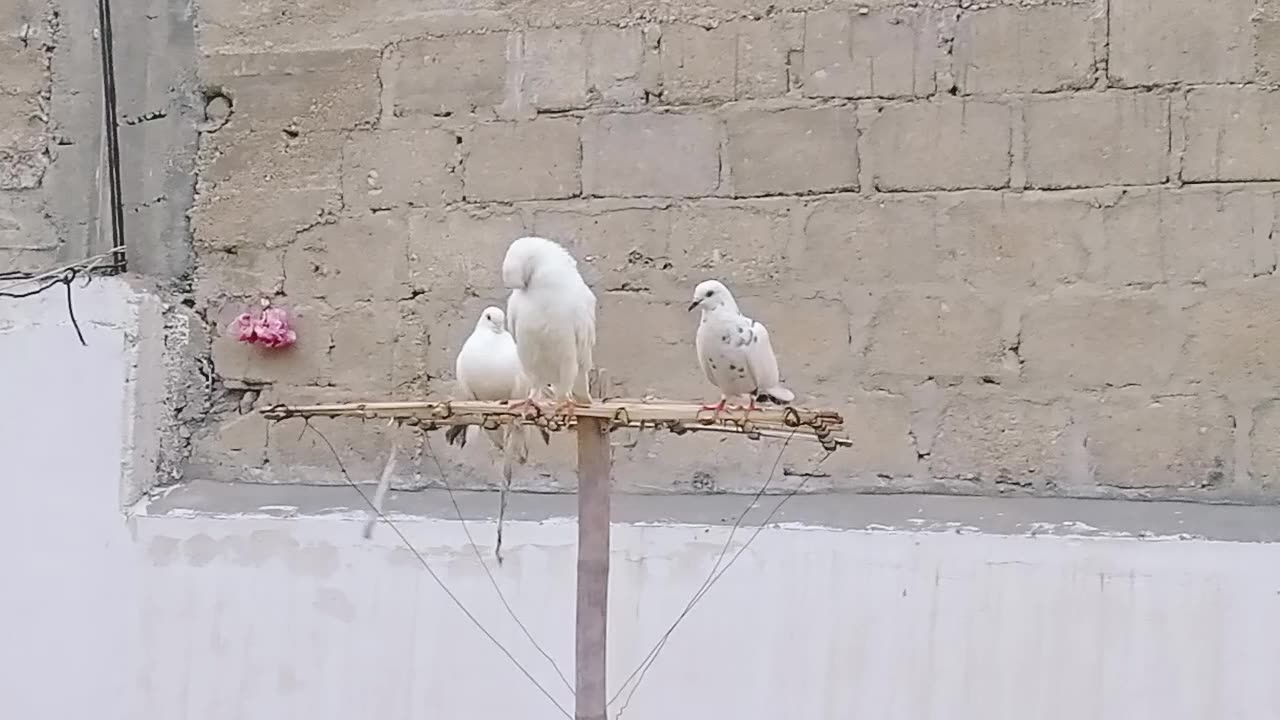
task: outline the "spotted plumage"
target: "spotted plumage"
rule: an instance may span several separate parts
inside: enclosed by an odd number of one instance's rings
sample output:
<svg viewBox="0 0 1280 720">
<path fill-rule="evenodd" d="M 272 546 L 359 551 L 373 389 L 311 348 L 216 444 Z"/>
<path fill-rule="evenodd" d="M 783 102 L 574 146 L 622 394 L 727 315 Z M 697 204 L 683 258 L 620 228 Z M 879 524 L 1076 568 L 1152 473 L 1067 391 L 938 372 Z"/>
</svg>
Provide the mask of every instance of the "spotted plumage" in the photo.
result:
<svg viewBox="0 0 1280 720">
<path fill-rule="evenodd" d="M 782 404 L 795 400 L 792 392 L 781 385 L 776 358 L 764 325 L 741 314 L 730 291 L 718 281 L 710 280 L 697 285 L 690 309 L 700 308 L 702 314 L 695 340 L 698 361 L 708 380 L 721 391 L 721 400 L 716 409 L 721 410 L 730 397 L 747 397 L 751 406 L 758 400 L 767 400 Z"/>
</svg>

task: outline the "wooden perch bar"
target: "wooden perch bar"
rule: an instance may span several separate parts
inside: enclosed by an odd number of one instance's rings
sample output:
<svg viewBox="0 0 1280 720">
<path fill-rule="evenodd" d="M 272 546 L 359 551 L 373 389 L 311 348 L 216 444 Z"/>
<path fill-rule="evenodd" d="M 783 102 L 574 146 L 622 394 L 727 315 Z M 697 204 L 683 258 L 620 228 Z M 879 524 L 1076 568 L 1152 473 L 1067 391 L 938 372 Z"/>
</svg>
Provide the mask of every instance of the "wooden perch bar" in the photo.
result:
<svg viewBox="0 0 1280 720">
<path fill-rule="evenodd" d="M 578 450 L 578 550 L 575 649 L 575 720 L 607 720 L 606 665 L 610 531 L 611 446 L 607 433 L 619 427 L 665 429 L 677 434 L 702 431 L 739 434 L 755 440 L 762 437 L 799 438 L 817 441 L 828 451 L 853 444 L 839 433 L 843 430 L 843 418 L 838 411 L 768 406 L 753 410 L 729 409 L 717 414 L 703 408 L 702 404 L 645 398 L 604 400 L 572 409 L 573 414 L 536 412 L 528 415 L 523 408 L 513 409 L 508 403 L 446 400 L 432 401 L 368 402 L 295 406 L 279 404 L 259 410 L 266 418 L 274 420 L 324 417 L 387 420 L 425 430 L 462 425 L 478 425 L 492 429 L 507 423 L 533 424 L 551 431 L 576 430 Z M 592 377 L 592 393 L 599 398 L 608 384 L 600 370 Z"/>
<path fill-rule="evenodd" d="M 513 409 L 503 402 L 456 401 L 452 400 L 428 401 L 369 402 L 294 406 L 276 405 L 262 408 L 260 412 L 269 419 L 328 417 L 347 417 L 367 419 L 390 419 L 425 429 L 456 425 L 478 425 L 491 428 L 510 422 L 536 425 L 554 431 L 575 429 L 577 417 L 599 419 L 610 430 L 623 427 L 666 429 L 678 434 L 701 431 L 740 434 L 753 438 L 768 437 L 809 439 L 817 441 L 829 450 L 851 446 L 852 442 L 839 434 L 843 429 L 843 416 L 834 410 L 768 406 L 749 411 L 741 409 L 726 410 L 717 417 L 697 403 L 652 399 L 612 399 L 573 409 L 573 417 L 564 413 L 524 416 L 522 409 Z"/>
</svg>

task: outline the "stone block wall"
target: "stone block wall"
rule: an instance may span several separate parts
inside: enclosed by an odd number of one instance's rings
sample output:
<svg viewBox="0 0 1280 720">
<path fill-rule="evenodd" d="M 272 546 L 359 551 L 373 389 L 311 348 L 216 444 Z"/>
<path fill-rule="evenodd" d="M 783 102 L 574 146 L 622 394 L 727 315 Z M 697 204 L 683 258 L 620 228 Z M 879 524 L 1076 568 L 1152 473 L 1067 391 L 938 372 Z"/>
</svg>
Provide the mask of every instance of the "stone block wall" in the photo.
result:
<svg viewBox="0 0 1280 720">
<path fill-rule="evenodd" d="M 267 355 L 215 333 L 216 410 L 195 436 L 190 476 L 263 482 L 342 483 L 332 456 L 296 424 L 269 426 L 250 411 L 260 403 L 447 395 L 454 355 L 484 305 L 505 303 L 498 270 L 506 244 L 521 233 L 548 235 L 569 245 L 599 298 L 598 363 L 610 370 L 618 394 L 713 398 L 692 354 L 695 319 L 683 310 L 695 282 L 713 276 L 727 282 L 747 313 L 771 326 L 785 380 L 803 402 L 843 408 L 856 447 L 817 465 L 819 454 L 796 443 L 784 453 L 776 486 L 849 491 L 924 491 L 1271 501 L 1280 495 L 1280 3 L 1272 0 L 1064 0 L 1060 2 L 733 0 L 700 7 L 653 1 L 389 0 L 385 2 L 200 0 L 196 11 L 197 71 L 206 102 L 192 218 L 195 308 L 219 328 L 263 295 L 295 310 L 301 341 L 285 355 Z M 618 489 L 645 492 L 753 490 L 769 474 L 778 444 L 618 433 Z M 375 480 L 394 441 L 402 444 L 396 483 L 407 488 L 437 483 L 437 457 L 457 485 L 492 485 L 499 473 L 484 443 L 458 452 L 382 426 L 320 422 L 357 480 Z M 523 487 L 551 490 L 573 487 L 569 441 L 560 438 L 515 479 Z"/>
<path fill-rule="evenodd" d="M 0 8 L 0 270 L 30 271 L 53 264 L 57 258 L 57 236 L 44 213 L 44 198 L 41 190 L 50 161 L 50 133 L 49 110 L 52 94 L 51 58 L 58 26 L 46 13 L 45 3 L 34 0 L 7 0 Z"/>
</svg>

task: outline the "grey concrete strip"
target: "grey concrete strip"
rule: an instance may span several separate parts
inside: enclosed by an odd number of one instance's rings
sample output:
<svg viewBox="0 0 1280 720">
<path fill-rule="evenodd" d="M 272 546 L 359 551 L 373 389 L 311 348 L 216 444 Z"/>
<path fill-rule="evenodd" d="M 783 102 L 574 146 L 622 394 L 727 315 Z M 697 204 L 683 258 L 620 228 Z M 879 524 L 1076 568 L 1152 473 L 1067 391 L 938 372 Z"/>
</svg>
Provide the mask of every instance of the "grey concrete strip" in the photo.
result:
<svg viewBox="0 0 1280 720">
<path fill-rule="evenodd" d="M 1280 542 L 1280 506 L 1253 507 L 1166 502 L 1005 498 L 911 495 L 814 494 L 793 496 L 770 521 L 851 530 L 888 530 L 1072 536 L 1191 538 L 1245 542 Z M 146 504 L 142 512 L 150 516 L 182 514 L 308 516 L 365 511 L 365 505 L 350 487 L 246 484 L 197 481 L 177 487 Z M 613 521 L 624 523 L 732 524 L 746 509 L 750 495 L 614 495 Z M 513 493 L 509 505 L 509 520 L 534 522 L 575 516 L 576 502 L 574 495 Z M 393 491 L 387 494 L 386 510 L 391 513 L 446 519 L 458 517 L 447 492 L 435 489 L 416 492 Z M 497 492 L 455 492 L 464 519 L 487 520 L 496 517 Z M 759 525 L 783 497 L 769 494 L 747 515 L 743 526 Z M 373 485 L 361 487 L 372 498 Z"/>
</svg>

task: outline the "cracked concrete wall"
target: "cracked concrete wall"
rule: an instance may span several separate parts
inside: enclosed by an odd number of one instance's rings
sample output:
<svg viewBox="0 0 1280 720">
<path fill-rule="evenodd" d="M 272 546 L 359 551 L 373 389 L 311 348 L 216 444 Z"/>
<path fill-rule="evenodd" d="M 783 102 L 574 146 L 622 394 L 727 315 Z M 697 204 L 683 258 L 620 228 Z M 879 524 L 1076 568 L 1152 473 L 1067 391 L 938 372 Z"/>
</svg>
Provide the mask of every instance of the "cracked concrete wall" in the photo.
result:
<svg viewBox="0 0 1280 720">
<path fill-rule="evenodd" d="M 203 322 L 189 309 L 192 259 L 189 216 L 195 185 L 198 95 L 195 74 L 195 42 L 192 6 L 161 0 L 113 4 L 113 38 L 127 260 L 137 286 L 149 288 L 162 306 L 162 324 L 154 328 L 164 344 L 164 371 L 138 381 L 164 386 L 166 399 L 157 454 L 140 459 L 152 466 L 144 471 L 170 481 L 180 477 L 190 449 L 190 426 L 206 415 L 210 396 Z M 103 94 L 98 3 L 57 0 L 9 0 L 0 4 L 0 270 L 41 270 L 108 251 L 111 245 L 104 145 Z M 36 300 L 5 300 L 17 312 Z M 144 492 L 150 480 L 134 490 Z"/>
<path fill-rule="evenodd" d="M 9 0 L 0 7 L 0 269 L 36 270 L 110 250 L 110 229 L 100 218 L 109 217 L 104 158 L 101 52 L 97 3 L 69 3 L 62 0 Z M 182 292 L 189 284 L 191 245 L 187 219 L 194 191 L 195 127 L 194 27 L 190 6 L 159 0 L 113 4 L 114 55 L 126 238 L 130 270 L 161 280 L 166 289 Z"/>
<path fill-rule="evenodd" d="M 0 7 L 0 270 L 32 270 L 50 265 L 56 259 L 60 244 L 57 233 L 45 211 L 45 197 L 42 190 L 52 159 L 53 131 L 50 114 L 53 97 L 53 59 L 62 21 L 44 0 L 13 0 Z"/>
<path fill-rule="evenodd" d="M 1280 496 L 1280 276 L 1276 276 L 1280 175 L 1280 3 L 1270 0 L 1065 0 L 1058 2 L 740 0 L 699 7 L 655 2 L 428 1 L 265 3 L 201 0 L 196 11 L 199 75 L 208 102 L 197 164 L 195 309 L 217 328 L 264 294 L 295 310 L 301 339 L 291 352 L 269 356 L 218 335 L 211 344 L 217 387 L 211 421 L 196 433 L 189 477 L 260 482 L 342 483 L 330 454 L 295 425 L 268 426 L 250 411 L 259 404 L 447 394 L 454 355 L 483 305 L 503 303 L 497 268 L 505 245 L 521 232 L 548 235 L 569 243 L 600 299 L 598 362 L 612 373 L 615 394 L 712 397 L 692 355 L 693 320 L 682 307 L 696 281 L 717 275 L 774 334 L 785 379 L 805 403 L 842 407 L 856 447 L 818 466 L 811 448 L 789 447 L 778 488 L 804 483 L 807 490 L 1152 497 L 1269 502 Z M 757 487 L 779 448 L 730 439 L 619 434 L 616 466 L 620 490 L 714 492 Z M 397 485 L 434 485 L 437 454 L 458 484 L 492 485 L 498 474 L 484 444 L 456 453 L 382 426 L 321 422 L 358 481 L 377 478 L 392 442 L 403 443 Z M 560 438 L 515 483 L 543 490 L 572 488 L 571 448 Z"/>
</svg>

